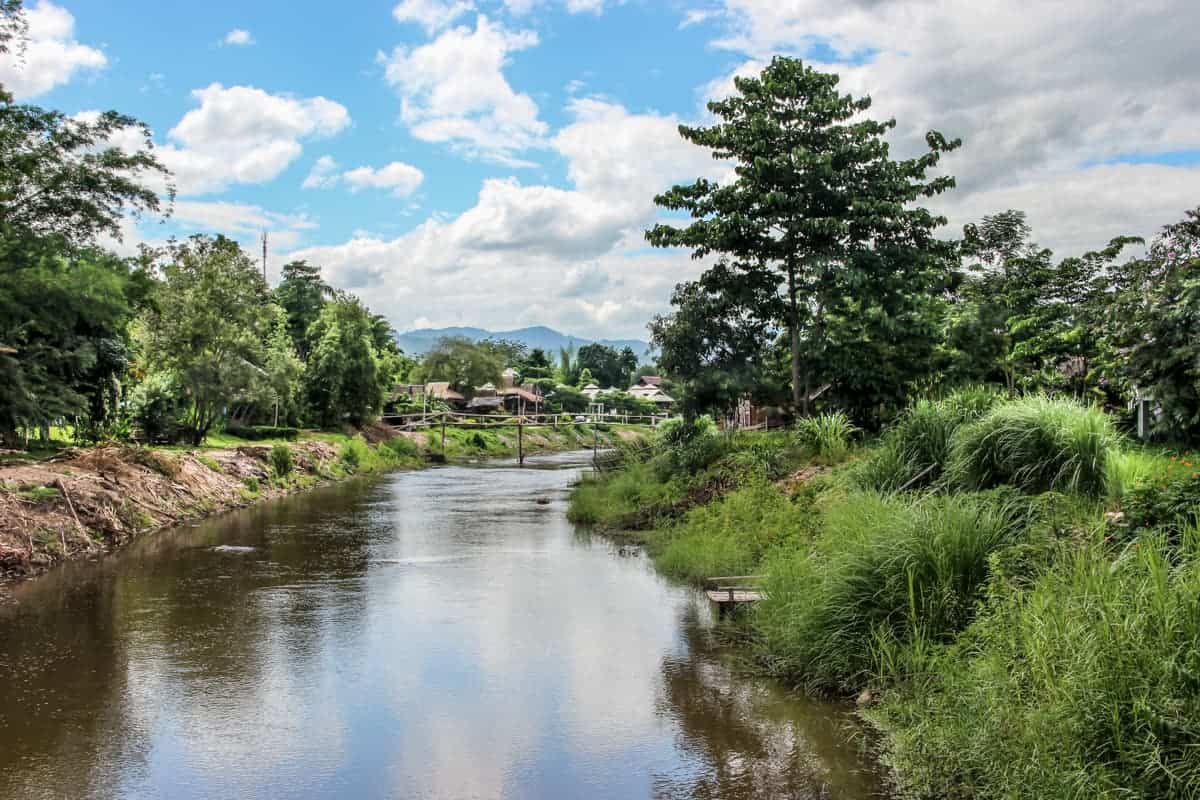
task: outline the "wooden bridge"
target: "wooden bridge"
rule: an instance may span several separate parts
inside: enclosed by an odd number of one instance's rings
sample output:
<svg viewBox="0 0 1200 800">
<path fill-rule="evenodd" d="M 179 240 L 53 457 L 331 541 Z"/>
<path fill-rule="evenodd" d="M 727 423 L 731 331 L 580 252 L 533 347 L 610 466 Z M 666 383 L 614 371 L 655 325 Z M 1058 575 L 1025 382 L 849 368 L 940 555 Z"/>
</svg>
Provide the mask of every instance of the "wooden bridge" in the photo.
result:
<svg viewBox="0 0 1200 800">
<path fill-rule="evenodd" d="M 718 615 L 724 615 L 741 605 L 760 601 L 766 596 L 762 586 L 764 575 L 744 575 L 742 576 L 723 576 L 707 578 L 704 582 L 705 592 L 710 601 L 718 605 Z"/>
<path fill-rule="evenodd" d="M 384 415 L 380 421 L 398 431 L 410 432 L 440 428 L 443 455 L 445 451 L 446 428 L 451 427 L 473 430 L 497 428 L 515 428 L 518 435 L 518 461 L 523 465 L 525 456 L 523 435 L 526 428 L 554 428 L 585 425 L 614 424 L 652 428 L 671 418 L 667 415 L 639 415 L 614 413 L 562 414 L 477 414 L 446 411 L 406 414 Z M 608 465 L 600 461 L 598 433 L 593 437 L 593 460 L 599 470 Z"/>
</svg>

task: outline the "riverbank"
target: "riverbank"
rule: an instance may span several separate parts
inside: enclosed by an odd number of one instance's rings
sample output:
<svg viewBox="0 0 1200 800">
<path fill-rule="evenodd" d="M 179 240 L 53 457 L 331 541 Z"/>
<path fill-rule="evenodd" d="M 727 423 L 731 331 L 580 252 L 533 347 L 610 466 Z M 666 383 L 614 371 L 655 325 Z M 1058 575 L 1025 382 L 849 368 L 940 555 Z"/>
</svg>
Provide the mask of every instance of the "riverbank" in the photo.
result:
<svg viewBox="0 0 1200 800">
<path fill-rule="evenodd" d="M 718 435 L 711 431 L 665 437 L 648 457 L 575 487 L 570 517 L 642 539 L 662 572 L 694 582 L 716 575 L 763 574 L 766 599 L 737 615 L 743 641 L 759 670 L 802 690 L 857 699 L 861 716 L 880 732 L 880 756 L 899 796 L 979 798 L 1182 797 L 1200 794 L 1200 569 L 1200 463 L 1190 454 L 1144 448 L 1116 434 L 1103 413 L 1040 397 L 1008 402 L 986 392 L 965 392 L 938 402 L 921 402 L 879 440 L 854 446 L 842 421 L 825 417 L 799 431 Z"/>
<path fill-rule="evenodd" d="M 211 446 L 196 448 L 117 445 L 65 450 L 49 458 L 20 460 L 11 456 L 0 465 L 0 580 L 32 577 L 65 560 L 97 557 L 137 537 L 190 520 L 194 520 L 357 475 L 395 469 L 417 469 L 430 464 L 509 456 L 517 454 L 516 432 L 447 428 L 444 451 L 440 432 L 395 434 L 380 425 L 355 434 L 310 432 L 293 442 L 281 440 L 252 441 L 219 435 Z M 613 426 L 565 426 L 527 431 L 523 444 L 526 453 L 605 447 L 642 437 L 636 430 Z"/>
</svg>

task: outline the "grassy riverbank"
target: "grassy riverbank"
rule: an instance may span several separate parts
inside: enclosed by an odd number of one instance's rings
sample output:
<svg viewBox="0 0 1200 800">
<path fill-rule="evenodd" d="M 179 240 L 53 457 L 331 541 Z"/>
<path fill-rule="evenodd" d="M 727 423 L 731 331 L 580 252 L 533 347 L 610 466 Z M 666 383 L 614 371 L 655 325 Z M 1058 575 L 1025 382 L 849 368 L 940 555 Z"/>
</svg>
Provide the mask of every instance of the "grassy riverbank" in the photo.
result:
<svg viewBox="0 0 1200 800">
<path fill-rule="evenodd" d="M 223 434 L 212 436 L 206 446 L 198 448 L 113 445 L 56 451 L 26 458 L 10 456 L 0 467 L 0 579 L 34 575 L 63 560 L 100 555 L 137 536 L 166 527 L 351 476 L 396 469 L 415 469 L 443 460 L 452 462 L 517 455 L 516 430 L 447 428 L 443 450 L 441 431 L 396 434 L 380 426 L 357 433 L 304 432 L 296 440 L 274 439 L 247 440 Z M 589 448 L 596 442 L 605 447 L 642 437 L 637 431 L 616 426 L 565 426 L 528 430 L 524 436 L 525 453 Z"/>
<path fill-rule="evenodd" d="M 880 729 L 883 753 L 901 795 L 916 797 L 1160 798 L 1200 796 L 1200 494 L 1200 462 L 1191 455 L 1143 448 L 1118 435 L 1100 412 L 1037 398 L 1010 402 L 978 390 L 919 404 L 878 441 L 850 448 L 844 424 L 832 417 L 799 432 L 722 435 L 703 430 L 690 437 L 668 432 L 649 457 L 574 489 L 570 515 L 642 538 L 663 572 L 694 581 L 710 575 L 764 573 L 769 596 L 741 618 L 762 670 L 801 688 L 860 697 L 863 715 Z"/>
</svg>

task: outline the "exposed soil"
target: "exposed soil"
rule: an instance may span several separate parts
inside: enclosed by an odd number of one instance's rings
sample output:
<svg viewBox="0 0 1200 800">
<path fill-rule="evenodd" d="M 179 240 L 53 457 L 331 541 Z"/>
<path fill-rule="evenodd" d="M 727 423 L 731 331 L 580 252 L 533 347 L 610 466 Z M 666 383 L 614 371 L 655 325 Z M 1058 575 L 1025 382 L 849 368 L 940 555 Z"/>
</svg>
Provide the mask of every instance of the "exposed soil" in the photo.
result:
<svg viewBox="0 0 1200 800">
<path fill-rule="evenodd" d="M 284 485 L 271 484 L 270 445 L 241 446 L 236 449 L 172 452 L 125 446 L 112 446 L 69 452 L 48 461 L 0 466 L 0 578 L 22 577 L 40 573 L 58 561 L 103 554 L 142 533 L 302 489 L 327 476 L 338 455 L 335 445 L 314 441 L 291 445 L 296 479 Z"/>
</svg>

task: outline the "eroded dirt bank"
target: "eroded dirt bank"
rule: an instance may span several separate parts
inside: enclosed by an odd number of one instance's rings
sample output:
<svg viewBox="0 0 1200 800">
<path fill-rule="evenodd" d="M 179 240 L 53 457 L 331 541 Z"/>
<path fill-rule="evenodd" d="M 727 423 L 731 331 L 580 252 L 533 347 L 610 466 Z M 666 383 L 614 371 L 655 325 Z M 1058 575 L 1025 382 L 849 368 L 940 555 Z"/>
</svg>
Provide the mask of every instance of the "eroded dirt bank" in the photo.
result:
<svg viewBox="0 0 1200 800">
<path fill-rule="evenodd" d="M 310 487 L 320 481 L 346 475 L 337 469 L 338 451 L 334 443 L 311 441 L 291 444 L 293 471 L 286 479 L 276 478 L 270 461 L 271 445 L 255 445 L 190 452 L 172 452 L 125 446 L 109 446 L 68 453 L 53 460 L 0 467 L 0 579 L 35 575 L 59 561 L 102 554 L 141 534 L 164 527 Z"/>
</svg>

